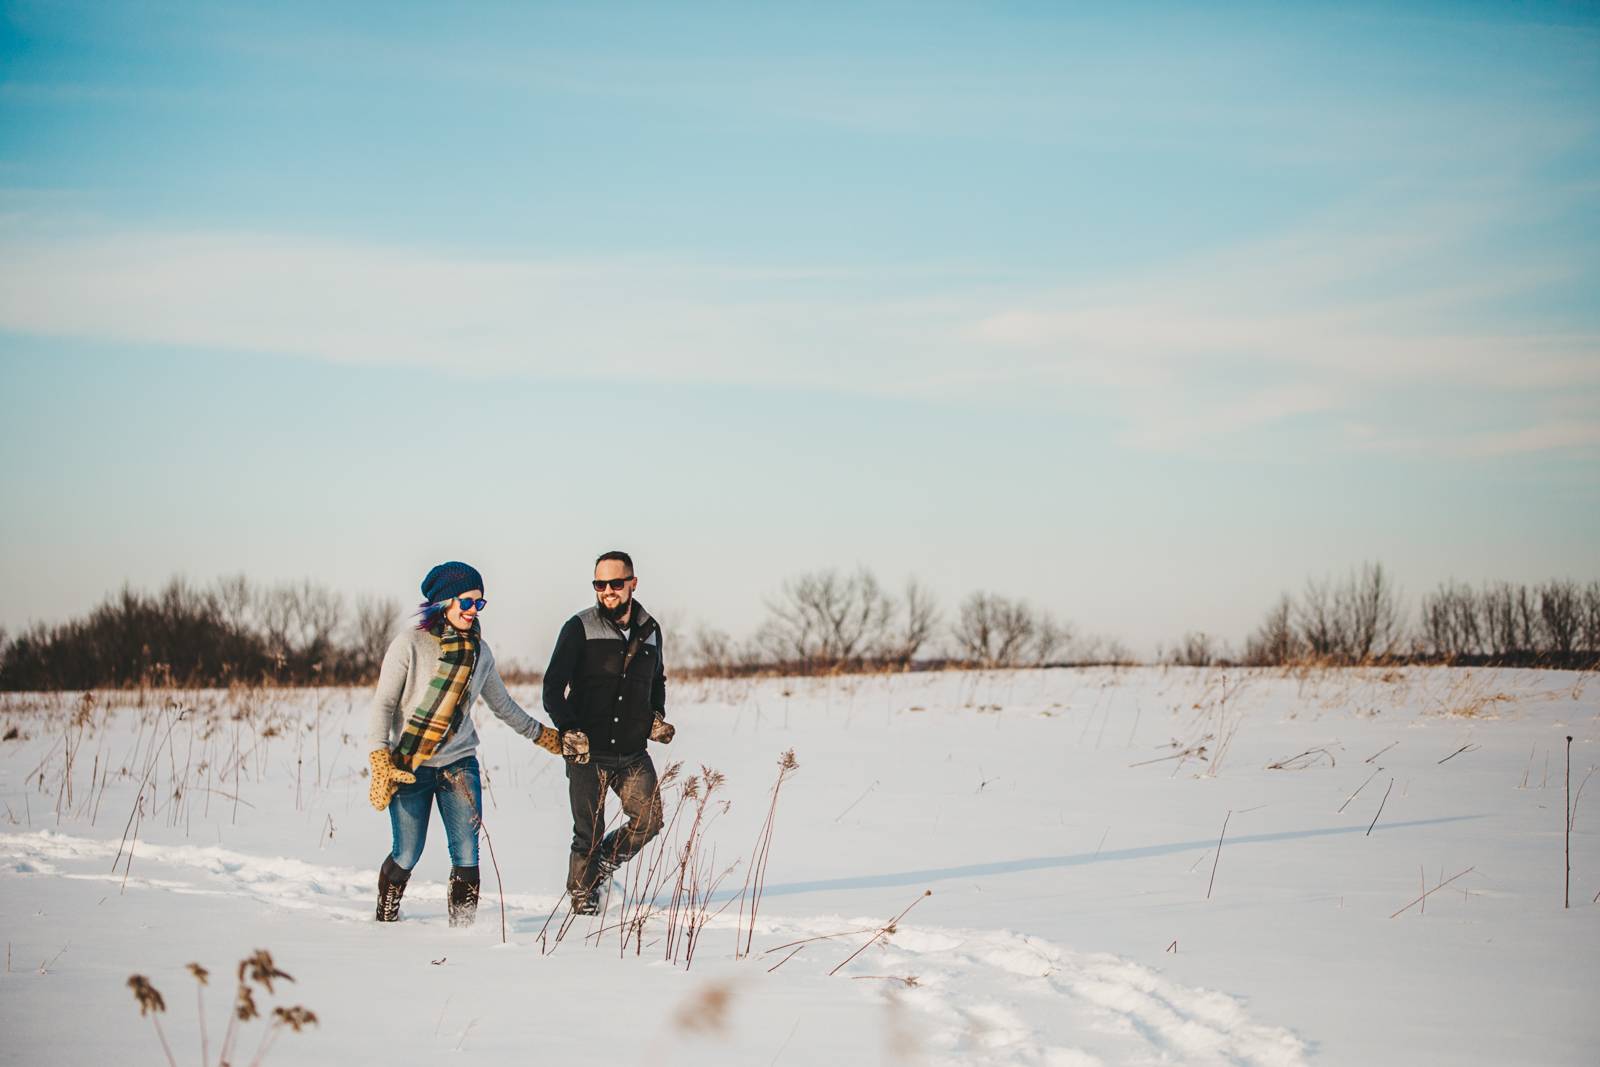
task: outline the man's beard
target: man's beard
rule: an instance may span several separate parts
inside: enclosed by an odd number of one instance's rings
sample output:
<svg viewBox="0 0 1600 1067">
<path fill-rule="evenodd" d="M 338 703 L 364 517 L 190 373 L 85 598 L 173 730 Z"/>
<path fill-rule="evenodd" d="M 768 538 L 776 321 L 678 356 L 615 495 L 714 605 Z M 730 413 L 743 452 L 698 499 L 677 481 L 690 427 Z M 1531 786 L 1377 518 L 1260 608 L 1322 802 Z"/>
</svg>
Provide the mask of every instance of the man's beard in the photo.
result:
<svg viewBox="0 0 1600 1067">
<path fill-rule="evenodd" d="M 613 622 L 620 622 L 628 613 L 631 607 L 631 598 L 620 601 L 615 607 L 608 607 L 603 603 L 598 604 L 599 609 Z"/>
</svg>

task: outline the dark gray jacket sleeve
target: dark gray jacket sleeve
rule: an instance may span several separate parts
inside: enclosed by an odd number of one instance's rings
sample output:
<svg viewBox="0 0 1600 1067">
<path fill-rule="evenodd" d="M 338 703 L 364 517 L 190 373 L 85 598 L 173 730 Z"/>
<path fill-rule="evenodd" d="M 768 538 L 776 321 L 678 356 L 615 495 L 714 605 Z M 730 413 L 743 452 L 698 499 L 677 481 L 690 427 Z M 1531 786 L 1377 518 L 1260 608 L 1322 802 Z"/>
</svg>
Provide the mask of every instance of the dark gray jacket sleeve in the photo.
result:
<svg viewBox="0 0 1600 1067">
<path fill-rule="evenodd" d="M 665 677 L 664 636 L 658 628 L 657 633 L 658 653 L 656 663 L 656 670 L 652 685 L 651 707 L 656 717 L 661 718 L 665 717 L 665 706 L 666 694 Z"/>
<path fill-rule="evenodd" d="M 543 706 L 553 725 L 559 730 L 564 731 L 576 727 L 576 717 L 569 701 L 567 691 L 579 668 L 585 640 L 582 621 L 575 615 L 562 628 L 543 678 L 542 689 Z"/>
</svg>

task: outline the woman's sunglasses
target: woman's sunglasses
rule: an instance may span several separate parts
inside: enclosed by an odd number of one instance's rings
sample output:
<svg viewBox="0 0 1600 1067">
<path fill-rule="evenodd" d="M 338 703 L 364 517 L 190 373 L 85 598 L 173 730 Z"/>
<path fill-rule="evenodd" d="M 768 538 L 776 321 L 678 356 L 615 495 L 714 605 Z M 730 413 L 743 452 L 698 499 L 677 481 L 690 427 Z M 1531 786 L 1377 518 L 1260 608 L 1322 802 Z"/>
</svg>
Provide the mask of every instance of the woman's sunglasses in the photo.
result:
<svg viewBox="0 0 1600 1067">
<path fill-rule="evenodd" d="M 487 602 L 485 598 L 472 598 L 462 597 L 453 599 L 460 611 L 476 610 L 480 612 L 485 609 Z"/>
<path fill-rule="evenodd" d="M 626 587 L 627 583 L 633 580 L 633 575 L 629 577 L 605 580 L 595 579 L 591 582 L 595 591 L 602 591 L 608 587 L 612 590 L 620 591 Z"/>
</svg>

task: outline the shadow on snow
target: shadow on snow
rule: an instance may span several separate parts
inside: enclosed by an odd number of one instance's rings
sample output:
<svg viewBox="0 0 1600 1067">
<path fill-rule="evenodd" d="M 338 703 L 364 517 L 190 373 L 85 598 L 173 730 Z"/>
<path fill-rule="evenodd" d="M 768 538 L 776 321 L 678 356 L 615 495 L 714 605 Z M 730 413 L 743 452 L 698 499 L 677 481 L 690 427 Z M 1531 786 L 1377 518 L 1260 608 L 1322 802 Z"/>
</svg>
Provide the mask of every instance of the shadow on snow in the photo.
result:
<svg viewBox="0 0 1600 1067">
<path fill-rule="evenodd" d="M 1154 857 L 1216 847 L 1217 839 L 1198 840 L 1066 855 L 1040 857 L 817 880 L 770 884 L 763 888 L 763 897 L 828 891 L 899 887 L 957 878 L 999 875 Z M 1350 826 L 1229 836 L 1224 844 L 1231 847 L 1350 834 L 1366 834 L 1367 824 Z M 1479 814 L 1387 823 L 1373 829 L 1374 834 L 1481 818 Z M 736 897 L 738 891 L 723 890 L 714 896 L 713 901 Z"/>
</svg>

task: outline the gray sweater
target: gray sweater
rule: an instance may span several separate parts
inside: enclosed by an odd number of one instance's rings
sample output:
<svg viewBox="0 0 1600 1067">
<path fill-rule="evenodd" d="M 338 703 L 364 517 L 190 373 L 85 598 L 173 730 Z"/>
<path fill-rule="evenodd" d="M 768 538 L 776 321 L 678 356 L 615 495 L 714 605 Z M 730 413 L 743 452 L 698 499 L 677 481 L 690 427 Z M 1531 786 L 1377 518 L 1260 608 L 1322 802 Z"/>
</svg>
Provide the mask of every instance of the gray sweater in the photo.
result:
<svg viewBox="0 0 1600 1067">
<path fill-rule="evenodd" d="M 440 651 L 440 639 L 426 630 L 411 628 L 396 636 L 385 653 L 370 711 L 368 739 L 372 748 L 391 749 L 398 742 L 413 711 L 417 708 L 436 672 Z M 479 741 L 470 713 L 475 699 L 481 695 L 494 714 L 518 733 L 533 740 L 538 734 L 541 726 L 510 697 L 498 672 L 488 644 L 480 640 L 477 660 L 463 696 L 463 721 L 455 733 L 421 766 L 442 767 L 474 753 Z"/>
</svg>

